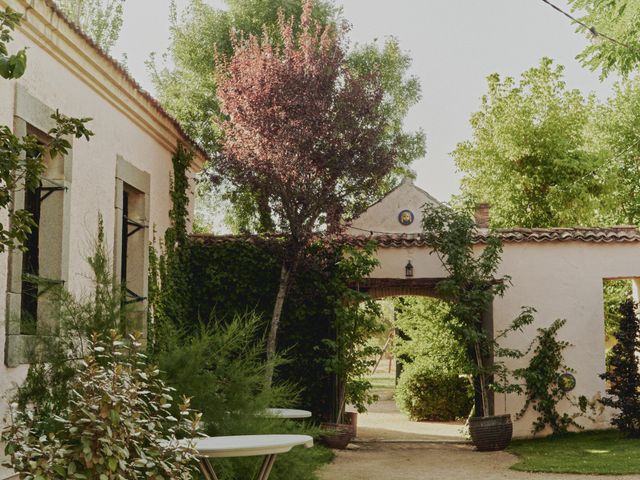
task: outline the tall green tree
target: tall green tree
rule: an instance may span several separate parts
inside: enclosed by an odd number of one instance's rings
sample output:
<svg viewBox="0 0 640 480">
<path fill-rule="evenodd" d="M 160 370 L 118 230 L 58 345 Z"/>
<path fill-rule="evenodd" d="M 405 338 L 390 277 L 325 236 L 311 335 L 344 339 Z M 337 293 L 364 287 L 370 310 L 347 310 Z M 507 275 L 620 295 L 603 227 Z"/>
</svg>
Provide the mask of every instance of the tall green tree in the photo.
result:
<svg viewBox="0 0 640 480">
<path fill-rule="evenodd" d="M 488 93 L 483 96 L 480 109 L 471 116 L 473 139 L 458 144 L 453 154 L 458 169 L 463 173 L 462 192 L 465 201 L 477 203 L 489 201 L 492 205 L 492 225 L 502 227 L 545 227 L 582 225 L 591 223 L 606 182 L 600 177 L 604 158 L 586 146 L 586 137 L 596 102 L 592 96 L 586 98 L 577 90 L 568 90 L 563 77 L 564 68 L 547 58 L 543 58 L 538 66 L 525 71 L 518 82 L 510 77 L 502 79 L 497 73 L 488 76 Z"/>
<path fill-rule="evenodd" d="M 590 148 L 594 151 L 599 151 L 606 161 L 601 168 L 601 176 L 604 183 L 610 185 L 605 194 L 600 196 L 600 205 L 598 211 L 599 223 L 610 224 L 627 224 L 640 225 L 640 79 L 634 78 L 620 81 L 615 85 L 613 94 L 606 103 L 600 106 L 597 113 L 593 115 L 591 132 L 589 136 Z"/>
<path fill-rule="evenodd" d="M 595 33 L 593 40 L 577 57 L 583 65 L 593 70 L 600 70 L 603 78 L 615 73 L 627 75 L 635 71 L 640 63 L 640 1 L 636 0 L 568 0 L 574 12 L 582 13 L 581 20 L 594 31 L 588 31 L 583 27 L 579 27 L 578 30 L 591 36 Z M 598 34 L 598 31 L 615 40 L 610 40 Z"/>
<path fill-rule="evenodd" d="M 214 52 L 221 58 L 230 58 L 233 52 L 230 33 L 261 36 L 265 30 L 272 42 L 281 43 L 277 27 L 278 11 L 282 12 L 286 18 L 301 18 L 303 0 L 225 0 L 225 8 L 214 7 L 201 0 L 191 0 L 187 9 L 179 14 L 174 0 L 171 11 L 171 46 L 164 56 L 165 64 L 153 58 L 149 63 L 155 88 L 164 107 L 181 122 L 188 134 L 199 141 L 214 157 L 219 154 L 220 132 L 215 125 L 222 118 L 216 93 L 216 66 Z M 395 184 L 400 176 L 406 174 L 412 161 L 424 155 L 425 138 L 422 132 L 406 132 L 402 123 L 409 109 L 420 99 L 420 88 L 417 79 L 409 74 L 410 58 L 401 50 L 396 39 L 390 39 L 381 45 L 369 44 L 355 47 L 348 57 L 348 64 L 353 72 L 363 76 L 373 73 L 380 75 L 384 90 L 388 138 L 402 138 L 398 150 L 398 166 L 369 198 L 351 205 L 345 214 L 350 215 L 362 207 L 362 203 L 374 201 Z M 228 218 L 233 230 L 272 231 L 275 227 L 274 219 L 265 199 L 246 189 L 238 189 L 223 183 L 221 189 L 233 206 Z M 313 9 L 313 19 L 323 26 L 342 22 L 339 9 L 329 0 L 316 0 Z M 296 23 L 293 28 L 299 29 L 300 25 Z"/>
<path fill-rule="evenodd" d="M 102 49 L 106 52 L 110 51 L 116 43 L 123 25 L 123 8 L 125 0 L 56 0 L 59 6 L 69 20 L 73 22 L 84 32 Z"/>
</svg>

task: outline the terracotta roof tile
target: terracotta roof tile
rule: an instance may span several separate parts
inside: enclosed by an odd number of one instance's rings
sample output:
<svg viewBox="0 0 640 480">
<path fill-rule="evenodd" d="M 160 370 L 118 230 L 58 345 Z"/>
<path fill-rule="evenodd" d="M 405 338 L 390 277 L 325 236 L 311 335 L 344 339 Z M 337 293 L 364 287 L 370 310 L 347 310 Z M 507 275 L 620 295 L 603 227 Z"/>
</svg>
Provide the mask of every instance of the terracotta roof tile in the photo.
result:
<svg viewBox="0 0 640 480">
<path fill-rule="evenodd" d="M 532 242 L 536 243 L 551 242 L 584 242 L 589 243 L 640 242 L 640 231 L 634 226 L 620 226 L 608 228 L 566 228 L 532 229 L 517 228 L 509 229 L 500 229 L 495 232 L 505 243 L 519 243 Z M 371 235 L 341 235 L 337 240 L 357 245 L 362 245 L 371 240 L 376 241 L 381 248 L 419 247 L 428 246 L 422 234 L 385 234 L 375 233 Z M 230 242 L 248 242 L 256 244 L 282 239 L 283 235 L 226 235 L 218 236 L 206 235 L 192 235 L 191 239 L 207 244 L 216 244 Z M 485 243 L 490 231 L 482 229 L 478 232 L 476 243 L 480 244 Z"/>
<path fill-rule="evenodd" d="M 621 226 L 608 228 L 565 228 L 531 229 L 520 228 L 506 229 L 499 229 L 495 231 L 504 243 L 516 243 L 533 242 L 537 243 L 548 242 L 567 242 L 572 241 L 593 243 L 640 242 L 640 231 L 634 226 Z M 368 240 L 376 240 L 381 248 L 394 248 L 414 246 L 426 246 L 426 242 L 423 236 L 419 234 L 375 234 L 352 236 L 353 241 L 358 244 L 362 244 Z M 480 244 L 485 243 L 489 235 L 489 230 L 481 229 L 476 237 L 476 243 Z"/>
</svg>

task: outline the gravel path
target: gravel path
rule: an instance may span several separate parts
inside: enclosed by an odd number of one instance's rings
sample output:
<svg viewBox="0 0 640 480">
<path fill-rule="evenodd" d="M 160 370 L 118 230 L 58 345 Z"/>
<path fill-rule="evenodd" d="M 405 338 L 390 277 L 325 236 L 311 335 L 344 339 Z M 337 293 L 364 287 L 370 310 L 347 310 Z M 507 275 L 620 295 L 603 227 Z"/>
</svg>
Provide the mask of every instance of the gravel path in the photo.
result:
<svg viewBox="0 0 640 480">
<path fill-rule="evenodd" d="M 601 476 L 546 474 L 519 472 L 510 470 L 510 466 L 517 462 L 517 457 L 505 452 L 476 452 L 464 439 L 461 433 L 461 423 L 410 422 L 396 407 L 392 397 L 393 390 L 379 390 L 380 400 L 370 408 L 369 413 L 359 416 L 357 442 L 351 444 L 347 450 L 336 452 L 336 460 L 319 471 L 320 480 L 497 480 L 501 479 L 518 480 L 578 480 L 582 479 L 599 480 L 640 480 L 640 475 L 622 476 Z"/>
<path fill-rule="evenodd" d="M 376 442 L 353 444 L 346 450 L 337 452 L 335 461 L 321 470 L 318 477 L 322 480 L 470 480 L 497 480 L 501 479 L 518 480 L 577 480 L 581 479 L 600 480 L 621 480 L 640 479 L 640 475 L 622 476 L 600 476 L 545 474 L 518 472 L 508 469 L 517 459 L 507 452 L 495 452 L 483 453 L 474 451 L 471 446 L 458 444 L 400 443 L 386 443 Z"/>
</svg>

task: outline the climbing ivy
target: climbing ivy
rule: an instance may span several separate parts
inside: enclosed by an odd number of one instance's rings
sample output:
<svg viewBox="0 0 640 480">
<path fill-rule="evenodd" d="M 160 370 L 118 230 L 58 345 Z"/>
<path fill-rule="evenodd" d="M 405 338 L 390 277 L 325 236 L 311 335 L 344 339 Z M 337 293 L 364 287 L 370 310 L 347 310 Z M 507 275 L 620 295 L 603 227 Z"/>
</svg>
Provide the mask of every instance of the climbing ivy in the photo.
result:
<svg viewBox="0 0 640 480">
<path fill-rule="evenodd" d="M 564 350 L 572 345 L 566 341 L 558 340 L 557 336 L 558 332 L 567 322 L 563 319 L 557 319 L 548 328 L 539 328 L 537 337 L 531 343 L 527 353 L 533 350 L 533 354 L 527 367 L 514 370 L 515 378 L 524 380 L 525 385 L 519 390 L 526 395 L 525 404 L 518 414 L 518 418 L 522 417 L 530 407 L 539 414 L 533 424 L 532 433 L 542 432 L 547 427 L 551 428 L 554 434 L 567 432 L 570 426 L 581 428 L 574 420 L 586 413 L 589 403 L 586 398 L 582 396 L 576 401 L 564 388 L 558 377 L 563 373 L 573 373 L 572 369 L 565 364 L 563 354 Z M 578 407 L 578 411 L 572 414 L 558 412 L 558 402 L 565 400 Z"/>
<path fill-rule="evenodd" d="M 160 252 L 156 250 L 155 237 L 149 249 L 149 271 L 148 294 L 149 301 L 148 320 L 148 330 L 149 348 L 153 351 L 159 350 L 162 337 L 159 332 L 165 326 L 165 322 L 176 325 L 180 324 L 187 316 L 184 292 L 188 290 L 191 282 L 187 270 L 183 269 L 185 262 L 185 245 L 187 241 L 187 228 L 189 197 L 188 193 L 189 185 L 188 170 L 193 160 L 193 153 L 179 142 L 172 158 L 173 171 L 170 188 L 170 196 L 172 203 L 169 213 L 170 225 L 160 243 Z"/>
</svg>

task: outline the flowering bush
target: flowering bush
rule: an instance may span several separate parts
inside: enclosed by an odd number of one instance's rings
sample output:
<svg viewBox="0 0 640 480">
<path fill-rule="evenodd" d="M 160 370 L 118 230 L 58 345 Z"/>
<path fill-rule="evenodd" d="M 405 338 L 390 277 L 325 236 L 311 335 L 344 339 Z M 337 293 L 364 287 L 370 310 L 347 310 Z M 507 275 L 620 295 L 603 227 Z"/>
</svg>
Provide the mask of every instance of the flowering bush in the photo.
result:
<svg viewBox="0 0 640 480">
<path fill-rule="evenodd" d="M 179 414 L 177 419 L 172 413 L 172 390 L 164 384 L 156 367 L 150 366 L 141 350 L 141 342 L 134 336 L 124 339 L 112 331 L 106 341 L 95 335 L 89 343 L 88 352 L 79 363 L 79 373 L 69 382 L 70 396 L 68 405 L 52 419 L 39 415 L 31 406 L 12 411 L 12 423 L 2 434 L 9 460 L 7 464 L 25 480 L 92 479 L 100 480 L 161 479 L 191 479 L 196 467 L 194 441 L 178 441 L 179 436 L 195 437 L 198 433 L 200 416 L 189 409 L 189 400 L 185 398 L 180 406 L 175 409 Z"/>
</svg>

